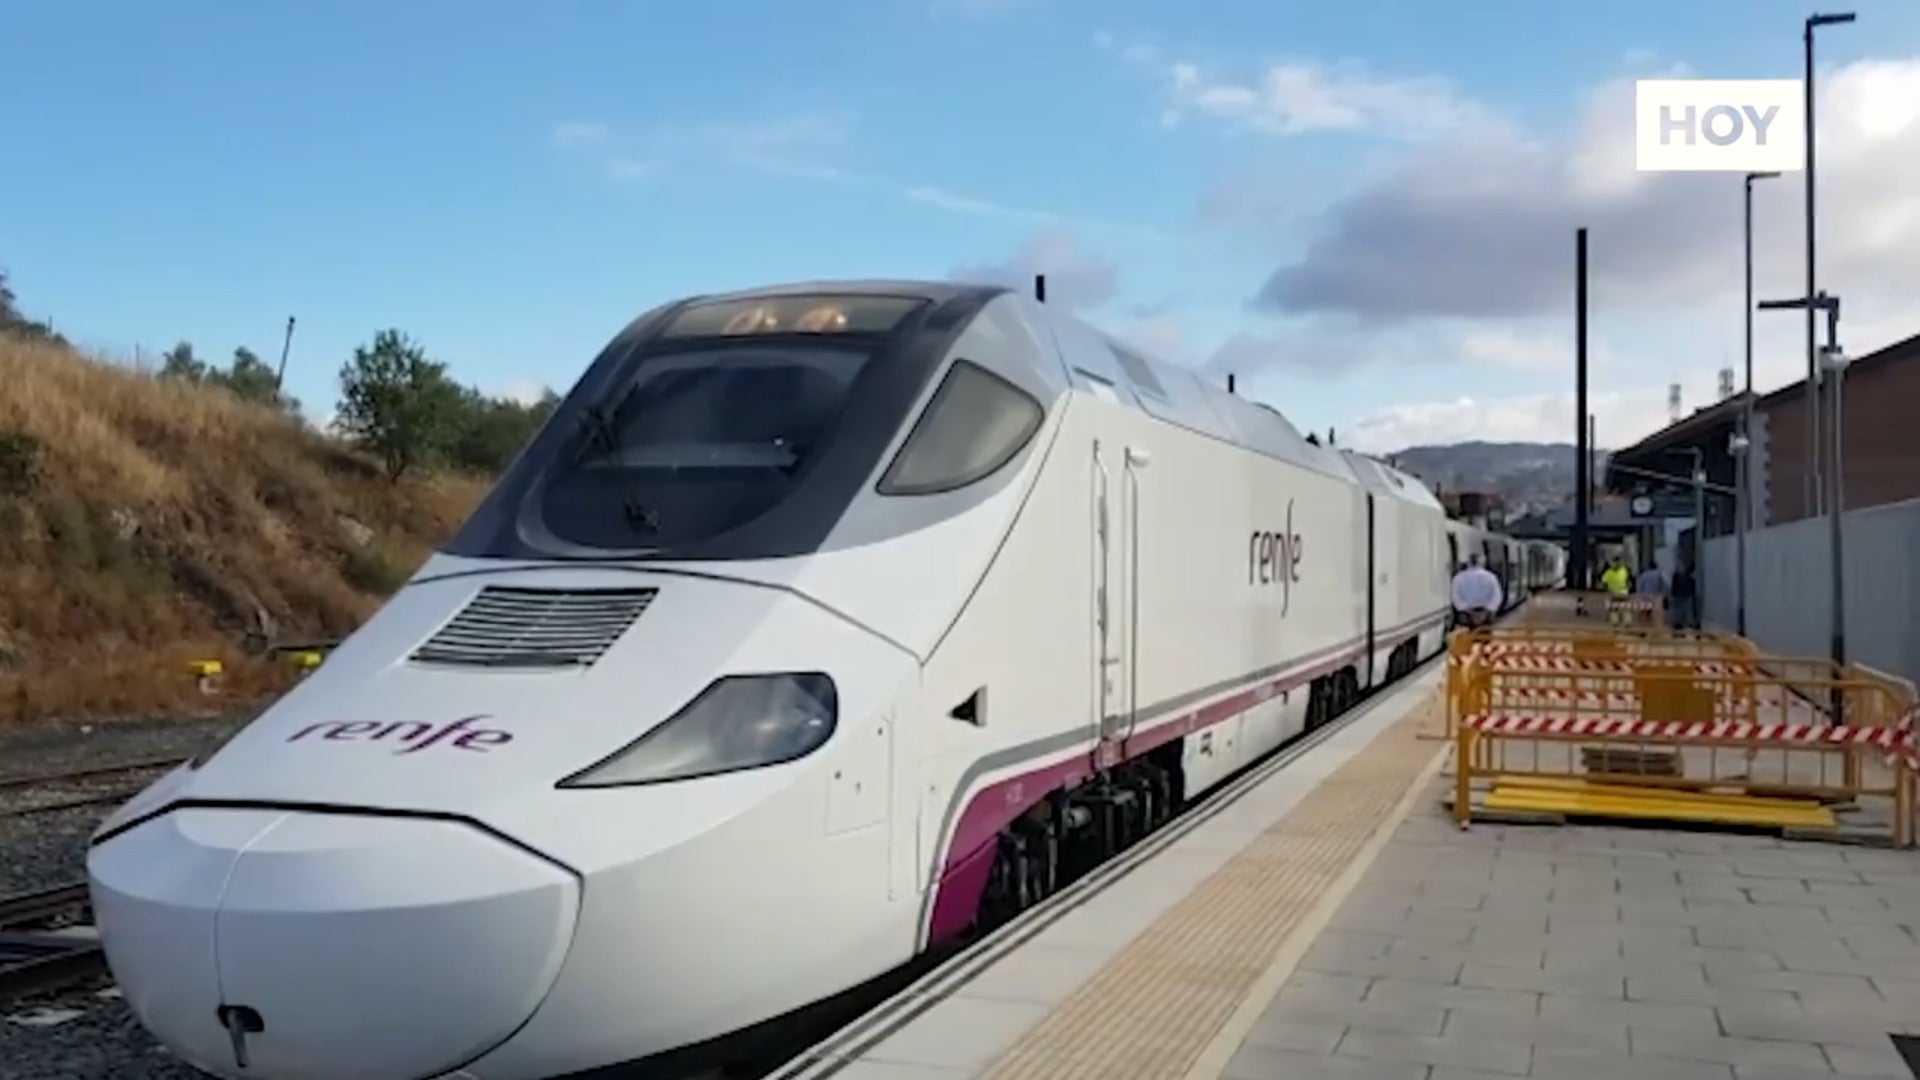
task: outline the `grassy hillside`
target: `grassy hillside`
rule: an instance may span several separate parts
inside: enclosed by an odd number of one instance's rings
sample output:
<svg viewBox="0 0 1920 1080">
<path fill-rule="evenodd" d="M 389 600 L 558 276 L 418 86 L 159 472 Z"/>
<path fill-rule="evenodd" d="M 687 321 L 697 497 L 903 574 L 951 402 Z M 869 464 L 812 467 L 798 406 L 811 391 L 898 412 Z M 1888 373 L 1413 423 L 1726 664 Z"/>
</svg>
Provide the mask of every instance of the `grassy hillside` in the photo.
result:
<svg viewBox="0 0 1920 1080">
<path fill-rule="evenodd" d="M 427 473 L 388 482 L 377 462 L 340 442 L 312 432 L 282 410 L 249 403 L 220 386 L 152 377 L 84 357 L 58 343 L 0 336 L 0 720 L 50 714 L 131 714 L 208 707 L 185 669 L 191 659 L 219 656 L 229 668 L 230 695 L 257 695 L 289 682 L 287 666 L 254 656 L 247 639 L 336 636 L 352 629 L 456 526 L 485 490 L 486 480 L 465 474 Z"/>
</svg>

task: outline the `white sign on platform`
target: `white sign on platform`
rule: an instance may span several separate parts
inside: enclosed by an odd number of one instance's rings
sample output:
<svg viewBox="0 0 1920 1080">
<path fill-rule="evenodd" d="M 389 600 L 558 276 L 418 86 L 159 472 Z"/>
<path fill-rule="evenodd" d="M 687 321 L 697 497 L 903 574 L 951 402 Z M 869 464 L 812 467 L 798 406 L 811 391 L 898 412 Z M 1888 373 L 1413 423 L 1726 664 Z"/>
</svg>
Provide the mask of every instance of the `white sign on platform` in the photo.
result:
<svg viewBox="0 0 1920 1080">
<path fill-rule="evenodd" d="M 1804 163 L 1805 115 L 1801 80 L 1642 79 L 1636 81 L 1636 166 L 1639 171 L 1787 172 L 1800 170 Z"/>
</svg>

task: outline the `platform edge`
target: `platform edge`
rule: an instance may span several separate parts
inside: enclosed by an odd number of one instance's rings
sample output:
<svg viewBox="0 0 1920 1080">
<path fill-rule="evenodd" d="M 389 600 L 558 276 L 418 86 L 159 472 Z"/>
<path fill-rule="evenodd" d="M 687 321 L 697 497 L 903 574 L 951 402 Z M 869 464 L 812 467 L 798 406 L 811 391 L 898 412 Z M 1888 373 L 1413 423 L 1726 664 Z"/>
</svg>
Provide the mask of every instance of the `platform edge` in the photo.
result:
<svg viewBox="0 0 1920 1080">
<path fill-rule="evenodd" d="M 1217 1080 L 1297 966 L 1397 830 L 1419 802 L 1426 798 L 1433 781 L 1447 760 L 1452 748 L 1440 745 L 1393 810 L 1360 847 L 1349 864 L 1316 901 L 1241 1002 L 1184 1074 L 1183 1080 Z"/>
</svg>

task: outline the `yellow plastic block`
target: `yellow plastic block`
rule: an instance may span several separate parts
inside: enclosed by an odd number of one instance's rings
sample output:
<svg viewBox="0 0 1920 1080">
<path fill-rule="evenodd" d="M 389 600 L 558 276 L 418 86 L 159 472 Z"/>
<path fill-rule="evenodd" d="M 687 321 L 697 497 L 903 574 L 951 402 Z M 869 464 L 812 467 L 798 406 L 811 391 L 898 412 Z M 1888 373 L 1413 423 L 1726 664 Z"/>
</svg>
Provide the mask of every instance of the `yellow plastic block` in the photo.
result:
<svg viewBox="0 0 1920 1080">
<path fill-rule="evenodd" d="M 1584 816 L 1817 829 L 1837 829 L 1837 823 L 1830 809 L 1810 800 L 1672 790 L 1607 783 L 1587 783 L 1576 780 L 1529 780 L 1498 783 L 1483 802 L 1487 809 Z"/>
<path fill-rule="evenodd" d="M 321 664 L 323 657 L 319 651 L 307 650 L 289 654 L 289 658 L 296 666 L 304 668 L 315 668 Z"/>
<path fill-rule="evenodd" d="M 223 670 L 223 664 L 218 660 L 193 660 L 189 665 L 189 670 L 197 676 L 206 677 L 220 674 Z"/>
</svg>

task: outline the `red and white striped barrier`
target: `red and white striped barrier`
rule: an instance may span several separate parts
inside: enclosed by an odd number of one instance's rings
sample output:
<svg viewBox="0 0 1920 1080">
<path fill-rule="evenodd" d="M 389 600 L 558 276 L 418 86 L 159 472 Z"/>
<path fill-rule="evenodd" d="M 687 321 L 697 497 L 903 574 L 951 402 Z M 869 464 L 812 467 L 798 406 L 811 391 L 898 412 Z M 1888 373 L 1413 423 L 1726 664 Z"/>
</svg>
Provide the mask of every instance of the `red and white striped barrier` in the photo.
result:
<svg viewBox="0 0 1920 1080">
<path fill-rule="evenodd" d="M 1586 735 L 1616 739 L 1713 740 L 1807 746 L 1870 745 L 1914 764 L 1917 750 L 1912 732 L 1901 727 L 1853 727 L 1818 724 L 1758 723 L 1739 721 L 1688 722 L 1594 717 L 1496 716 L 1480 714 L 1462 718 L 1463 727 L 1493 735 Z"/>
<path fill-rule="evenodd" d="M 1597 674 L 1626 675 L 1643 668 L 1649 663 L 1665 663 L 1672 666 L 1690 666 L 1696 674 L 1729 676 L 1751 673 L 1751 664 L 1677 658 L 1668 660 L 1616 661 L 1583 660 L 1570 657 L 1517 654 L 1502 658 L 1487 667 L 1497 673 Z"/>
</svg>

